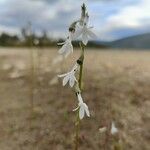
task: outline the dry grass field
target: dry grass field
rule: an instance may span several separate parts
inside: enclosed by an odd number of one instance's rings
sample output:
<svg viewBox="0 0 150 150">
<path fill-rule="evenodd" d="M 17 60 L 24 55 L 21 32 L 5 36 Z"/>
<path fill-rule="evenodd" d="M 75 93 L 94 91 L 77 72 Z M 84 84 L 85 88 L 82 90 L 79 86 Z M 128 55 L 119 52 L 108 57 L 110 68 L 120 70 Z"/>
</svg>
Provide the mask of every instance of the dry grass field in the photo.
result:
<svg viewBox="0 0 150 150">
<path fill-rule="evenodd" d="M 34 60 L 31 59 L 31 54 L 29 49 L 0 49 L 0 50 L 0 150 L 73 150 L 74 125 L 75 113 L 72 111 L 75 107 L 77 103 L 75 94 L 68 86 L 62 87 L 62 81 L 56 77 L 58 74 L 65 73 L 68 69 L 72 67 L 73 62 L 79 57 L 79 51 L 75 51 L 72 56 L 62 62 L 55 62 L 58 55 L 56 49 L 34 49 Z M 123 148 L 123 150 L 150 150 L 149 140 L 150 142 L 150 51 L 134 51 L 124 50 L 120 51 L 104 50 L 99 51 L 94 49 L 92 50 L 87 50 L 85 55 L 84 82 L 84 89 L 83 96 L 90 109 L 91 114 L 91 118 L 86 118 L 81 122 L 80 145 L 80 150 L 113 150 L 112 146 L 118 141 Z M 116 136 L 111 135 L 107 141 L 107 133 L 100 133 L 99 128 L 106 126 L 112 120 L 114 121 L 119 132 Z M 34 110 L 31 114 L 31 103 L 32 93 L 33 92 Z M 34 64 L 34 74 L 31 73 L 31 64 L 33 60 Z"/>
</svg>

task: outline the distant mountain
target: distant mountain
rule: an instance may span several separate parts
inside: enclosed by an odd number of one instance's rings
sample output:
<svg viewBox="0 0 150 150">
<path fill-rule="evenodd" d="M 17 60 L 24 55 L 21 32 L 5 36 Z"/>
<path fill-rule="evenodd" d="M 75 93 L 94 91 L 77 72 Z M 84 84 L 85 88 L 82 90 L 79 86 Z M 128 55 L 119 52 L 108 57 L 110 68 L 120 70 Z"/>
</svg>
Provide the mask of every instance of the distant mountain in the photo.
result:
<svg viewBox="0 0 150 150">
<path fill-rule="evenodd" d="M 139 49 L 150 49 L 150 33 L 145 33 L 147 34 L 142 34 L 128 37 L 117 40 L 111 42 L 97 41 L 93 41 L 93 45 L 97 45 L 95 46 L 99 47 L 97 46 L 101 47 L 102 45 L 107 48 L 124 48 Z"/>
<path fill-rule="evenodd" d="M 131 48 L 135 49 L 133 48 L 138 49 L 150 49 L 150 33 L 146 33 L 148 34 L 135 35 L 135 36 L 128 37 L 114 41 L 110 42 L 108 45 L 114 48 Z"/>
</svg>

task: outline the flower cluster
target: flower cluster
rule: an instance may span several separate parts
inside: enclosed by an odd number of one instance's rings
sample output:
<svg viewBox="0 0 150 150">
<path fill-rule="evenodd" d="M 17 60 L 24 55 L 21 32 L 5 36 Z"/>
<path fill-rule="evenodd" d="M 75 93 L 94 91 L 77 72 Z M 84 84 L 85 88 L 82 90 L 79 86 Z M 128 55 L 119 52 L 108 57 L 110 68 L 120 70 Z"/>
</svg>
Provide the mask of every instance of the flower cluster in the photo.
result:
<svg viewBox="0 0 150 150">
<path fill-rule="evenodd" d="M 81 16 L 79 20 L 75 21 L 70 25 L 69 29 L 69 33 L 64 43 L 58 43 L 58 45 L 62 45 L 63 46 L 59 49 L 58 53 L 62 55 L 66 58 L 67 57 L 72 53 L 73 53 L 73 48 L 72 41 L 77 40 L 75 39 L 81 38 L 82 43 L 85 45 L 83 46 L 87 45 L 89 39 L 91 38 L 95 38 L 96 36 L 92 31 L 92 27 L 90 27 L 88 26 L 89 20 L 89 16 L 85 6 L 85 4 L 83 4 L 81 8 Z M 78 106 L 74 111 L 78 110 L 79 112 L 79 118 L 82 119 L 85 115 L 86 114 L 89 118 L 90 116 L 90 115 L 88 107 L 83 101 L 81 94 L 81 90 L 79 86 L 78 85 L 79 85 L 78 81 L 79 82 L 76 78 L 76 74 L 81 66 L 80 62 L 78 60 L 70 71 L 64 74 L 58 75 L 58 77 L 63 78 L 63 86 L 65 86 L 68 82 L 71 88 L 77 85 L 78 87 L 76 92 L 76 93 L 78 101 Z"/>
</svg>

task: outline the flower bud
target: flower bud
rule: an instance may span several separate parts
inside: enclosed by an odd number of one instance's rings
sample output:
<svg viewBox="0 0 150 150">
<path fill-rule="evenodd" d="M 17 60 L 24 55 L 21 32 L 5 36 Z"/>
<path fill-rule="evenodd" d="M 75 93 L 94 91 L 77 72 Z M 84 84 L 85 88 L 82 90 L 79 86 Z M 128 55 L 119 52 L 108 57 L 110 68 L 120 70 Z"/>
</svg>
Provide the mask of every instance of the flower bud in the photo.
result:
<svg viewBox="0 0 150 150">
<path fill-rule="evenodd" d="M 81 59 L 78 59 L 77 62 L 79 65 L 82 65 L 83 63 Z"/>
<path fill-rule="evenodd" d="M 84 3 L 83 4 L 81 7 L 81 18 L 84 18 L 86 14 L 86 7 Z"/>
<path fill-rule="evenodd" d="M 69 32 L 70 32 L 74 33 L 76 28 L 76 25 L 77 21 L 76 21 L 72 23 L 69 28 Z"/>
</svg>

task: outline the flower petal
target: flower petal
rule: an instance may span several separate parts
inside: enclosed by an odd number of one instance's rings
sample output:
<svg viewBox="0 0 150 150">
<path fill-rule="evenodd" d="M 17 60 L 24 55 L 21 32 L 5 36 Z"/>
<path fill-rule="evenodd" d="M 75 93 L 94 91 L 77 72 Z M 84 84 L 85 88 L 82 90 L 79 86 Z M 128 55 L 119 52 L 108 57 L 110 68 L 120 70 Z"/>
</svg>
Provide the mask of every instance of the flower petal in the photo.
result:
<svg viewBox="0 0 150 150">
<path fill-rule="evenodd" d="M 88 37 L 86 31 L 82 34 L 82 41 L 84 45 L 87 45 L 88 41 Z"/>
<path fill-rule="evenodd" d="M 83 104 L 83 100 L 80 93 L 76 96 L 78 97 L 79 105 L 82 105 Z"/>
<path fill-rule="evenodd" d="M 107 131 L 107 127 L 101 127 L 100 129 L 99 127 L 99 132 L 102 133 L 106 132 Z"/>
<path fill-rule="evenodd" d="M 62 43 L 57 43 L 57 45 L 64 45 L 66 43 L 64 42 L 60 42 Z"/>
<path fill-rule="evenodd" d="M 77 24 L 76 27 L 75 33 L 73 35 L 73 39 L 77 39 L 83 32 L 82 28 L 83 29 L 82 27 L 81 29 L 81 26 Z"/>
<path fill-rule="evenodd" d="M 61 54 L 62 54 L 67 50 L 66 45 L 65 43 L 59 50 L 58 53 Z"/>
<path fill-rule="evenodd" d="M 71 42 L 69 46 L 70 52 L 74 53 L 73 52 L 73 47 Z"/>
<path fill-rule="evenodd" d="M 94 39 L 97 37 L 96 34 L 89 29 L 87 31 L 89 37 L 93 38 Z"/>
<path fill-rule="evenodd" d="M 74 109 L 73 110 L 73 111 L 77 111 L 79 108 L 79 106 Z"/>
<path fill-rule="evenodd" d="M 84 102 L 85 106 L 85 111 L 87 116 L 90 117 L 90 115 L 88 107 Z"/>
<path fill-rule="evenodd" d="M 66 49 L 64 53 L 65 58 L 71 53 L 73 53 L 73 47 L 71 41 L 70 43 L 68 42 L 66 46 Z"/>
<path fill-rule="evenodd" d="M 84 109 L 81 105 L 79 111 L 79 118 L 82 119 L 83 119 L 85 112 L 84 113 Z"/>
<path fill-rule="evenodd" d="M 63 86 L 65 86 L 69 80 L 70 76 L 68 74 L 65 78 L 64 76 L 63 82 Z"/>
<path fill-rule="evenodd" d="M 75 82 L 74 77 L 71 77 L 69 81 L 70 88 L 71 87 L 73 87 Z"/>
<path fill-rule="evenodd" d="M 68 73 L 64 73 L 66 74 L 56 75 L 61 78 L 61 77 L 65 77 Z"/>
<path fill-rule="evenodd" d="M 112 122 L 111 129 L 111 134 L 113 135 L 117 133 L 118 133 L 118 129 L 116 127 L 114 122 Z"/>
<path fill-rule="evenodd" d="M 64 54 L 64 56 L 66 59 L 71 52 L 67 50 Z"/>
</svg>

